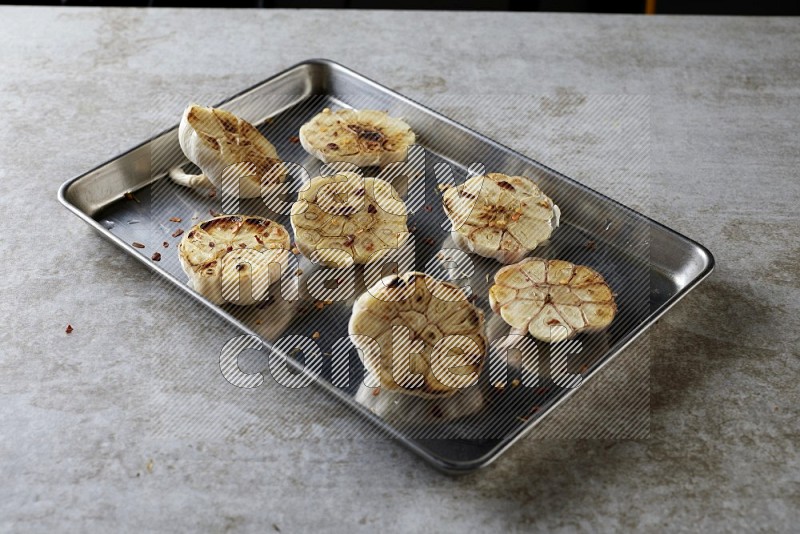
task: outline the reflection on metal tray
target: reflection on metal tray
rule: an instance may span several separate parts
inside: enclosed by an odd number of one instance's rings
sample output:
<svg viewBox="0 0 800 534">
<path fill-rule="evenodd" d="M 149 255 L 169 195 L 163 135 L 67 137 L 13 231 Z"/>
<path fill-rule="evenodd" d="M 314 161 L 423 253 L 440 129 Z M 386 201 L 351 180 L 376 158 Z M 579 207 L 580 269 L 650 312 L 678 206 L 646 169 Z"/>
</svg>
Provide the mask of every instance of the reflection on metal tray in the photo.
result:
<svg viewBox="0 0 800 534">
<path fill-rule="evenodd" d="M 583 350 L 560 371 L 578 374 L 584 382 L 713 270 L 713 256 L 701 245 L 566 177 L 331 61 L 312 60 L 296 65 L 219 105 L 255 124 L 277 148 L 282 159 L 302 165 L 313 177 L 320 166 L 293 138 L 301 125 L 325 107 L 379 109 L 404 118 L 416 132 L 424 164 L 424 199 L 417 199 L 408 226 L 413 228 L 416 270 L 437 269 L 437 253 L 453 246 L 436 185 L 448 167 L 457 181 L 464 181 L 473 163 L 480 162 L 487 171 L 528 176 L 562 208 L 562 223 L 547 244 L 536 249 L 536 256 L 562 259 L 596 268 L 616 292 L 619 312 L 608 331 L 579 337 Z M 329 355 L 335 341 L 345 337 L 353 299 L 320 307 L 307 293 L 302 282 L 320 269 L 299 256 L 301 299 L 293 302 L 273 297 L 256 307 L 216 306 L 189 289 L 177 258 L 177 225 L 185 229 L 221 209 L 221 198 L 178 187 L 165 176 L 174 165 L 188 166 L 174 128 L 62 186 L 58 196 L 67 207 L 108 238 L 244 332 L 259 336 L 268 346 L 291 334 L 307 336 L 318 330 L 320 350 Z M 349 382 L 333 384 L 333 366 L 329 360 L 322 365 L 316 383 L 445 472 L 465 472 L 488 464 L 517 439 L 548 415 L 574 391 L 547 367 L 549 347 L 537 343 L 541 366 L 533 379 L 510 356 L 504 389 L 490 384 L 486 367 L 475 387 L 443 402 L 377 395 L 363 385 L 364 371 L 354 350 L 348 351 Z M 490 279 L 500 266 L 496 261 L 472 256 L 474 271 L 467 282 L 486 318 L 489 340 L 508 334 L 508 327 L 490 310 L 487 297 Z M 270 217 L 289 227 L 287 216 L 270 213 L 259 199 L 240 200 L 237 212 Z M 152 261 L 149 252 L 131 246 L 134 241 L 158 247 L 164 240 L 170 244 L 159 262 Z M 392 406 L 403 405 L 403 417 L 394 417 Z M 181 217 L 182 225 L 169 224 L 170 217 Z M 365 289 L 363 283 L 357 282 L 356 295 Z M 299 368 L 303 361 L 290 362 Z"/>
</svg>

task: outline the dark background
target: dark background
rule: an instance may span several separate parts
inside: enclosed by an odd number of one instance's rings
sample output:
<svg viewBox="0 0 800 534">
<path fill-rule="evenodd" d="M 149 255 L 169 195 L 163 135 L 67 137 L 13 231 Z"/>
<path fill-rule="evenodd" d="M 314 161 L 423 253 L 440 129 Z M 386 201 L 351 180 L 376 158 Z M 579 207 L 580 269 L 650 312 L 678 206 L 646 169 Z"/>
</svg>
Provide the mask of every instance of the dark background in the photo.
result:
<svg viewBox="0 0 800 534">
<path fill-rule="evenodd" d="M 732 0 L 533 0 L 324 0 L 249 0 L 205 2 L 203 6 L 190 2 L 175 2 L 155 0 L 123 1 L 88 1 L 57 0 L 48 2 L 37 2 L 35 4 L 89 6 L 189 7 L 203 7 L 208 5 L 215 7 L 260 8 L 282 7 L 287 8 L 351 8 L 374 9 L 414 9 L 544 11 L 611 13 L 644 13 L 649 10 L 661 14 L 721 14 L 744 15 L 800 15 L 800 0 L 766 0 L 754 1 Z M 27 2 L 0 2 L 0 4 L 19 4 Z"/>
</svg>

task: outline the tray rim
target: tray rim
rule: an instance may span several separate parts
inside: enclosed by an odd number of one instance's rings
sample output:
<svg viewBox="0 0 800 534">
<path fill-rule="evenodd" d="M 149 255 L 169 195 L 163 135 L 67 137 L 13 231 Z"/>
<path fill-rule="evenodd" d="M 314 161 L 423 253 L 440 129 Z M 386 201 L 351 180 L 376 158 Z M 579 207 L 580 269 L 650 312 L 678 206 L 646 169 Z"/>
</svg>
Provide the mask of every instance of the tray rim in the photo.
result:
<svg viewBox="0 0 800 534">
<path fill-rule="evenodd" d="M 322 58 L 311 58 L 292 65 L 226 98 L 214 106 L 220 106 L 291 72 L 307 66 L 320 66 L 337 70 L 375 87 L 395 98 L 414 106 L 468 133 L 484 142 L 494 145 L 521 159 L 525 163 L 540 167 L 561 179 L 600 197 L 604 202 L 608 202 L 687 243 L 705 258 L 706 264 L 702 271 L 689 281 L 654 312 L 618 341 L 617 345 L 582 381 L 582 386 L 627 348 L 659 319 L 713 272 L 717 262 L 710 250 L 699 242 L 573 179 L 568 176 L 418 102 L 335 61 Z M 455 461 L 442 458 L 405 435 L 365 408 L 354 404 L 353 400 L 331 385 L 316 380 L 314 385 L 333 395 L 376 425 L 438 470 L 448 474 L 465 474 L 488 466 L 519 440 L 529 433 L 553 412 L 575 394 L 580 387 L 567 390 L 532 422 L 496 440 L 497 444 L 482 456 L 466 461 Z M 135 250 L 68 199 L 67 195 L 70 187 L 85 177 L 177 129 L 175 125 L 161 131 L 140 143 L 121 153 L 64 182 L 58 189 L 57 196 L 60 203 L 106 238 L 151 270 L 163 276 L 175 286 L 244 333 L 258 337 L 265 347 L 270 345 L 255 332 L 224 310 L 192 290 L 188 286 Z"/>
</svg>

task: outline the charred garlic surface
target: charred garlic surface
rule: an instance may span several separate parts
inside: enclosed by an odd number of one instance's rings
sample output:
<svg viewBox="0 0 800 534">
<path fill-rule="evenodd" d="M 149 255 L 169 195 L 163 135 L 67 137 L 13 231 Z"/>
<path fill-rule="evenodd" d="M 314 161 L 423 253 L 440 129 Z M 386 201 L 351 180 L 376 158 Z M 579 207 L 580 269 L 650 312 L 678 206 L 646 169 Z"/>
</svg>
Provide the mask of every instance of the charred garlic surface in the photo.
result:
<svg viewBox="0 0 800 534">
<path fill-rule="evenodd" d="M 291 223 L 299 250 L 313 261 L 329 266 L 342 267 L 354 264 L 365 264 L 377 260 L 390 250 L 398 248 L 408 239 L 407 214 L 406 209 L 397 192 L 388 182 L 374 178 L 362 178 L 358 173 L 342 172 L 335 175 L 314 178 L 299 192 L 298 201 L 293 204 L 291 212 Z"/>
<path fill-rule="evenodd" d="M 179 245 L 179 257 L 181 266 L 194 289 L 213 302 L 219 304 L 229 302 L 240 305 L 253 304 L 264 297 L 270 284 L 275 281 L 270 279 L 270 264 L 277 264 L 282 272 L 288 268 L 288 257 L 290 245 L 289 233 L 281 224 L 261 217 L 241 215 L 217 217 L 195 225 L 182 239 Z"/>
<path fill-rule="evenodd" d="M 337 162 L 351 163 L 359 167 L 381 166 L 405 159 L 408 148 L 415 143 L 415 135 L 408 124 L 401 119 L 391 117 L 385 112 L 374 110 L 356 110 L 346 109 L 335 111 L 326 108 L 300 128 L 299 138 L 303 147 L 308 153 L 326 163 Z"/>
<path fill-rule="evenodd" d="M 473 384 L 485 361 L 488 344 L 485 334 L 483 313 L 469 301 L 463 290 L 455 285 L 418 272 L 409 272 L 401 275 L 392 275 L 381 280 L 356 300 L 348 329 L 357 347 L 361 349 L 362 360 L 367 370 L 380 379 L 381 388 L 391 391 L 403 391 L 415 395 L 448 395 Z"/>
<path fill-rule="evenodd" d="M 451 222 L 454 242 L 463 250 L 496 260 L 506 264 L 518 261 L 549 237 L 559 223 L 560 210 L 529 178 L 518 176 L 508 176 L 497 173 L 491 173 L 484 176 L 475 176 L 459 186 L 442 186 L 444 209 Z"/>
<path fill-rule="evenodd" d="M 571 338 L 580 332 L 604 330 L 613 320 L 617 309 L 612 291 L 601 275 L 591 268 L 560 260 L 550 260 L 535 258 L 527 258 L 519 263 L 501 268 L 494 277 L 494 284 L 489 291 L 490 305 L 512 328 L 528 332 L 537 339 L 547 342 L 555 342 Z"/>
<path fill-rule="evenodd" d="M 192 104 L 187 107 L 183 114 L 179 129 L 179 143 L 186 157 L 203 171 L 201 175 L 189 175 L 179 168 L 172 169 L 169 174 L 175 182 L 192 188 L 212 186 L 234 192 L 238 184 L 238 196 L 242 198 L 253 198 L 262 195 L 262 186 L 283 182 L 286 177 L 285 169 L 274 146 L 250 123 L 225 110 Z"/>
</svg>

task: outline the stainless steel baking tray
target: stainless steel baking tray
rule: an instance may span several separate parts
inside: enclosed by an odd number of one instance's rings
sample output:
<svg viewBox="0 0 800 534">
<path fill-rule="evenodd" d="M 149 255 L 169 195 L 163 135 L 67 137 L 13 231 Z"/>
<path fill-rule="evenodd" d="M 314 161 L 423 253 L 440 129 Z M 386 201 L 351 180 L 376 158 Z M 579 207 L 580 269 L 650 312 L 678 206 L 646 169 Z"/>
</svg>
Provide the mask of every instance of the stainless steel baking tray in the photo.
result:
<svg viewBox="0 0 800 534">
<path fill-rule="evenodd" d="M 464 179 L 472 162 L 481 162 L 488 172 L 525 175 L 531 178 L 563 208 L 562 223 L 547 246 L 537 249 L 536 255 L 587 264 L 601 272 L 617 293 L 618 315 L 610 329 L 601 335 L 581 336 L 583 351 L 569 362 L 569 370 L 584 383 L 713 270 L 714 259 L 705 247 L 543 165 L 336 63 L 326 60 L 309 60 L 294 66 L 218 105 L 254 123 L 277 147 L 283 159 L 303 165 L 313 176 L 319 165 L 292 138 L 304 122 L 325 107 L 379 108 L 406 119 L 414 128 L 425 159 L 425 198 L 408 220 L 415 229 L 416 264 L 419 271 L 444 248 L 452 247 L 436 189 L 443 163 L 449 165 L 457 181 Z M 179 225 L 185 229 L 221 208 L 221 199 L 178 187 L 165 177 L 170 167 L 188 164 L 178 145 L 177 126 L 82 175 L 63 184 L 58 193 L 61 202 L 108 239 L 247 334 L 258 336 L 268 348 L 281 336 L 322 331 L 319 343 L 322 351 L 330 350 L 330 342 L 346 335 L 352 300 L 317 309 L 305 292 L 297 302 L 252 307 L 216 306 L 189 289 L 177 259 L 177 241 L 171 234 Z M 399 419 L 378 407 L 363 386 L 363 371 L 354 352 L 350 357 L 351 381 L 345 386 L 332 384 L 332 366 L 326 363 L 314 382 L 439 468 L 449 472 L 464 472 L 486 465 L 550 413 L 575 391 L 542 366 L 535 382 L 513 363 L 509 368 L 505 388 L 494 388 L 484 370 L 477 388 L 481 397 L 480 409 L 463 418 L 452 419 L 441 412 L 454 406 L 422 407 L 418 420 Z M 473 257 L 475 272 L 468 280 L 478 305 L 485 310 L 490 338 L 506 333 L 505 326 L 488 310 L 488 279 L 500 267 L 495 261 Z M 238 212 L 271 216 L 289 227 L 287 217 L 267 213 L 263 204 L 256 199 L 241 202 Z M 316 268 L 303 260 L 303 276 L 309 276 Z M 524 387 L 511 387 L 515 379 L 525 378 Z M 168 223 L 172 216 L 182 217 L 183 224 Z M 161 252 L 161 262 L 150 259 L 153 251 Z M 303 363 L 285 355 L 297 369 Z M 134 248 L 132 242 L 146 244 L 146 249 Z M 161 249 L 162 240 L 172 244 Z"/>
</svg>

